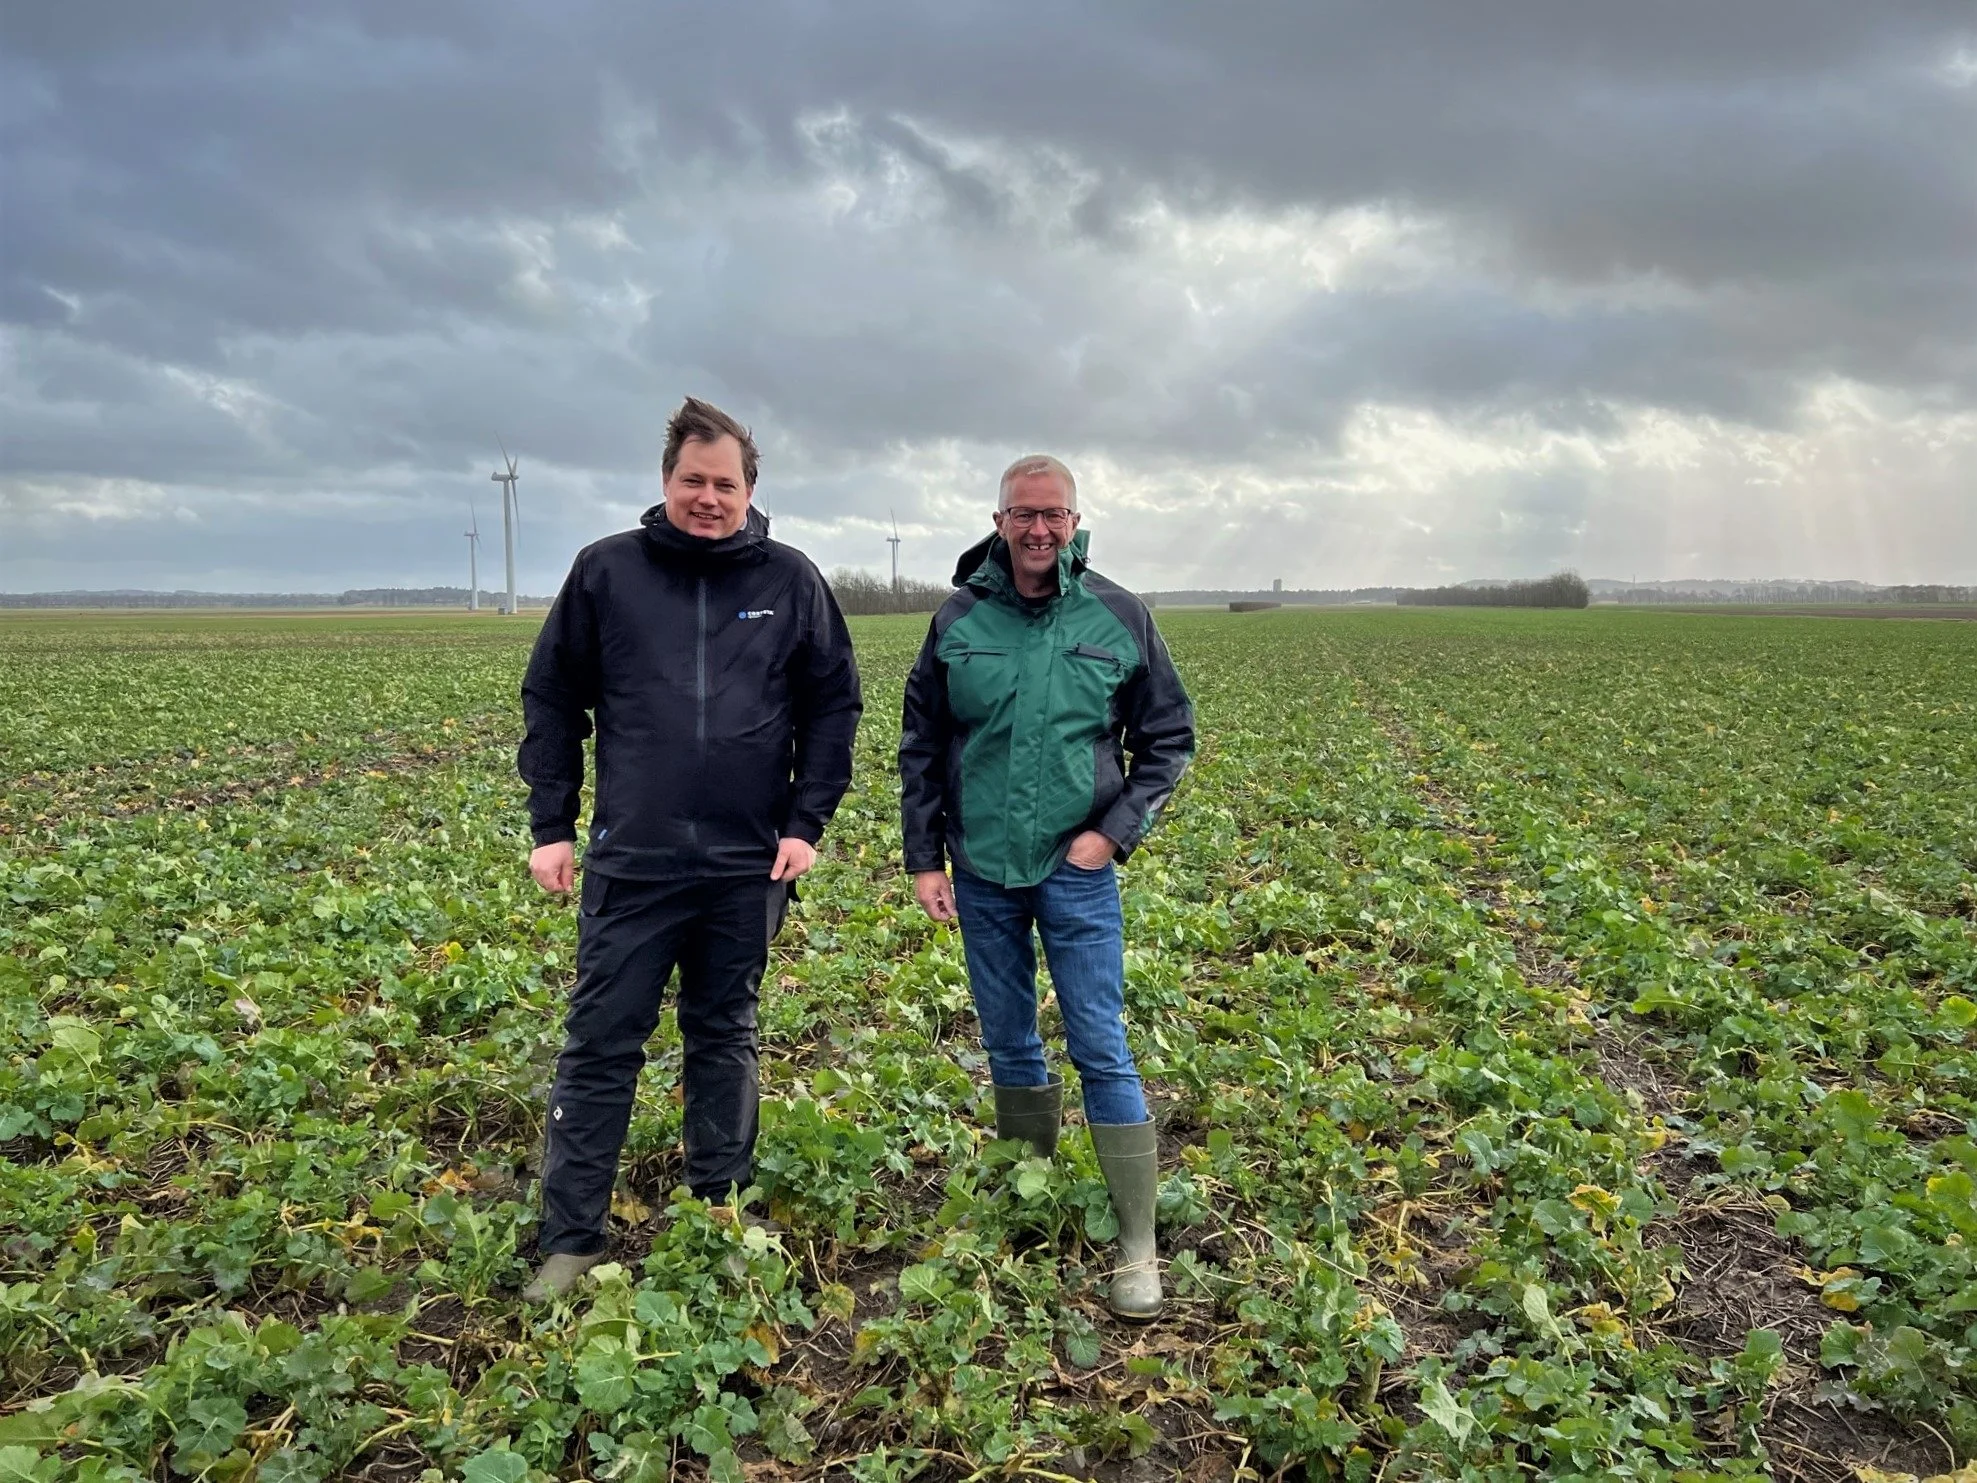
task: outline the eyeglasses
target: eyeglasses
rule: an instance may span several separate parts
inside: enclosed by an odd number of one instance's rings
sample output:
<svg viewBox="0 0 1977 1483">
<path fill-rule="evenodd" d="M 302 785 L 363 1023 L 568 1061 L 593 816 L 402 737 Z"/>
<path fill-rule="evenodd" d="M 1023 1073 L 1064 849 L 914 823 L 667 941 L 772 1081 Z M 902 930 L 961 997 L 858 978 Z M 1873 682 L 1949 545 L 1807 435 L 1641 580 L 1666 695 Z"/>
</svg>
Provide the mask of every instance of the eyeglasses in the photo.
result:
<svg viewBox="0 0 1977 1483">
<path fill-rule="evenodd" d="M 1037 509 L 1012 506 L 999 512 L 1002 517 L 1019 528 L 1027 528 L 1040 520 L 1053 529 L 1066 528 L 1074 518 L 1076 512 L 1062 507 Z"/>
</svg>

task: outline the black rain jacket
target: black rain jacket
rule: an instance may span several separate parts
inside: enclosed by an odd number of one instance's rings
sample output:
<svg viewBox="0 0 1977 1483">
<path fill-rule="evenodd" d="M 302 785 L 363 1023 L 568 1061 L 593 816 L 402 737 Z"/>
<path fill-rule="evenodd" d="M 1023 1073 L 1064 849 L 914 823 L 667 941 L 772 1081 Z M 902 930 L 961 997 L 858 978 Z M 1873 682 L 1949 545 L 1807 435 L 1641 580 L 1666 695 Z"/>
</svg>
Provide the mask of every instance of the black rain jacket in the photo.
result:
<svg viewBox="0 0 1977 1483">
<path fill-rule="evenodd" d="M 584 768 L 583 743 L 595 726 L 597 778 L 585 864 L 604 875 L 644 881 L 768 873 L 782 835 L 818 842 L 848 786 L 862 698 L 853 650 L 841 612 L 824 578 L 800 551 L 767 538 L 768 522 L 752 508 L 740 533 L 712 541 L 684 534 L 667 522 L 662 504 L 645 512 L 639 530 L 615 534 L 580 551 L 538 637 L 521 689 L 526 729 L 518 757 L 537 845 L 574 839 Z"/>
</svg>

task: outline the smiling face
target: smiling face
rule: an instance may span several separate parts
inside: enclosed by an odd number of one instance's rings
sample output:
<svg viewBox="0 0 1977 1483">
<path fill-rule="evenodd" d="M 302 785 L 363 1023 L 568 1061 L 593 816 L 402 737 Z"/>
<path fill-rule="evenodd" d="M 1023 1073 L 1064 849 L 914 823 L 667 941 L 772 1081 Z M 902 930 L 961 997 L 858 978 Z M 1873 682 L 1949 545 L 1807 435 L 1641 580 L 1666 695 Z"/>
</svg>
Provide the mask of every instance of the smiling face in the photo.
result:
<svg viewBox="0 0 1977 1483">
<path fill-rule="evenodd" d="M 736 534 L 745 523 L 753 490 L 745 480 L 741 444 L 730 434 L 713 441 L 691 438 L 681 445 L 676 465 L 663 486 L 667 521 L 683 533 L 705 539 L 717 539 Z"/>
<path fill-rule="evenodd" d="M 1010 549 L 1012 570 L 1019 590 L 1034 596 L 1050 590 L 1055 584 L 1058 552 L 1071 541 L 1079 525 L 1074 496 L 1054 472 L 1017 475 L 1009 481 L 994 523 Z"/>
</svg>

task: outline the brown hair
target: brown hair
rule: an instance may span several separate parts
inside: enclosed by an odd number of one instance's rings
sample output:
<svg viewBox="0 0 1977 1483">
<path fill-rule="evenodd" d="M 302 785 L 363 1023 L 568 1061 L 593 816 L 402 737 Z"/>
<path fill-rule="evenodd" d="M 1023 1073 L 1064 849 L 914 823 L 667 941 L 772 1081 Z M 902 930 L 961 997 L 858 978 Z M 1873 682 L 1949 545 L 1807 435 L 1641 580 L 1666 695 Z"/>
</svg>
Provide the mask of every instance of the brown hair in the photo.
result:
<svg viewBox="0 0 1977 1483">
<path fill-rule="evenodd" d="M 734 436 L 740 447 L 744 482 L 752 491 L 757 479 L 759 454 L 749 429 L 711 403 L 688 396 L 668 423 L 666 442 L 662 460 L 662 478 L 670 478 L 677 466 L 682 446 L 689 440 L 715 443 L 725 436 Z"/>
</svg>

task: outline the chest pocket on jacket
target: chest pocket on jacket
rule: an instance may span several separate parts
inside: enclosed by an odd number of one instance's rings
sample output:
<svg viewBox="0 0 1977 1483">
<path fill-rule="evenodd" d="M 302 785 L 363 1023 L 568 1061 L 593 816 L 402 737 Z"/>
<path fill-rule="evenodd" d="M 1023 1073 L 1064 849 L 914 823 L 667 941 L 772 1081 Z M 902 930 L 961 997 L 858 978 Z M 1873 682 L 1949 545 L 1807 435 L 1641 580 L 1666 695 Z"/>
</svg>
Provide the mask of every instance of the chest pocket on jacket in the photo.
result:
<svg viewBox="0 0 1977 1483">
<path fill-rule="evenodd" d="M 705 682 L 708 686 L 709 739 L 784 749 L 788 745 L 791 723 L 787 668 L 795 639 L 794 620 L 765 607 L 752 614 L 742 610 L 710 612 Z"/>
<path fill-rule="evenodd" d="M 986 724 L 1000 711 L 1012 705 L 1018 688 L 1020 661 L 1012 648 L 963 643 L 942 650 L 939 655 L 947 667 L 948 703 L 957 720 L 971 729 Z"/>
<path fill-rule="evenodd" d="M 1128 677 L 1127 663 L 1110 651 L 1085 641 L 1058 651 L 1054 668 L 1054 708 L 1071 731 L 1086 735 L 1106 730 L 1109 724 L 1112 698 Z"/>
</svg>

